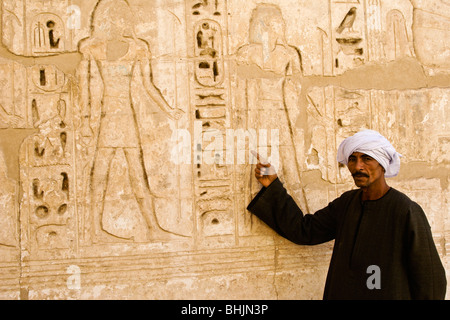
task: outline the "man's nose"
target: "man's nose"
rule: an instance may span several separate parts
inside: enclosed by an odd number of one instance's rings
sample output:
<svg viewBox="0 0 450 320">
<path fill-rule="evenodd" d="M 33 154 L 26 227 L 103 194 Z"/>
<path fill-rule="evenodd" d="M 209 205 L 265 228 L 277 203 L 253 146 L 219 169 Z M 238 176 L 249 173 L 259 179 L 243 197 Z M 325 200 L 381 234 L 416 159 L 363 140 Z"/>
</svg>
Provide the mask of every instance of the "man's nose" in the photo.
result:
<svg viewBox="0 0 450 320">
<path fill-rule="evenodd" d="M 356 170 L 360 170 L 364 169 L 364 163 L 362 159 L 358 158 L 356 160 L 355 168 Z"/>
</svg>

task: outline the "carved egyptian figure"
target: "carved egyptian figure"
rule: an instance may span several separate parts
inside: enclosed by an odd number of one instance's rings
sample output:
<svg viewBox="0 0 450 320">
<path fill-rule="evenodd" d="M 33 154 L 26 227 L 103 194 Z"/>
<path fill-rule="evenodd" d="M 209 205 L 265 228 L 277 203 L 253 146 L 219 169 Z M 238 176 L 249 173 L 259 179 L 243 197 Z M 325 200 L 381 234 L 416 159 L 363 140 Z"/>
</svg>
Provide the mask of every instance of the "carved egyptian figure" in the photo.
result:
<svg viewBox="0 0 450 320">
<path fill-rule="evenodd" d="M 259 146 L 259 151 L 264 157 L 271 156 L 271 162 L 277 168 L 280 175 L 284 176 L 288 187 L 303 206 L 307 206 L 302 194 L 299 177 L 300 170 L 296 154 L 293 129 L 299 110 L 298 99 L 300 92 L 300 84 L 295 78 L 302 75 L 301 56 L 296 48 L 287 44 L 285 37 L 285 23 L 281 11 L 278 6 L 267 4 L 258 4 L 252 13 L 249 32 L 249 43 L 239 48 L 236 55 L 238 65 L 243 66 L 256 67 L 264 71 L 257 77 L 249 77 L 239 83 L 244 87 L 237 90 L 245 90 L 247 118 L 247 124 L 249 128 L 267 129 L 269 132 L 274 129 L 278 130 L 279 138 L 278 146 L 269 142 L 267 146 Z M 254 185 L 250 188 L 251 193 L 257 193 L 258 186 Z M 279 161 L 277 162 L 277 153 L 279 153 Z"/>
<path fill-rule="evenodd" d="M 92 131 L 89 125 L 91 111 L 89 86 L 91 67 L 94 63 L 103 82 L 103 88 L 101 116 L 97 137 L 97 142 L 91 176 L 91 215 L 93 219 L 94 233 L 94 241 L 113 240 L 121 237 L 107 232 L 103 226 L 102 217 L 107 184 L 124 178 L 116 176 L 110 171 L 111 163 L 116 152 L 120 148 L 125 154 L 132 188 L 141 212 L 146 220 L 149 230 L 149 239 L 162 239 L 171 238 L 172 234 L 162 229 L 159 224 L 155 215 L 152 197 L 145 168 L 136 113 L 132 98 L 131 87 L 134 73 L 137 68 L 140 79 L 153 102 L 173 119 L 178 119 L 181 115 L 180 110 L 171 108 L 151 81 L 150 58 L 150 51 L 146 42 L 136 38 L 132 25 L 133 17 L 130 7 L 126 1 L 101 0 L 97 5 L 93 14 L 92 36 L 80 42 L 80 50 L 84 58 L 81 64 L 81 107 L 84 117 L 82 121 L 81 134 L 85 136 L 92 136 Z"/>
</svg>

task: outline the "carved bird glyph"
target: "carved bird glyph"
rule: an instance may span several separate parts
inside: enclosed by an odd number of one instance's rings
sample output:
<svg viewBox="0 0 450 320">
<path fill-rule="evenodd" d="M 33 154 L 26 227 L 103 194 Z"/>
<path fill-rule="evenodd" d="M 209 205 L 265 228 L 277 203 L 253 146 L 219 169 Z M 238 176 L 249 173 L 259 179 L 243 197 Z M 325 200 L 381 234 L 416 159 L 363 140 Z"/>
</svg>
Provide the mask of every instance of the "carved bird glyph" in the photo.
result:
<svg viewBox="0 0 450 320">
<path fill-rule="evenodd" d="M 356 12 L 357 8 L 356 7 L 352 7 L 348 12 L 337 29 L 336 28 L 336 32 L 340 34 L 341 33 L 346 29 L 348 28 L 348 29 L 352 30 L 353 25 L 356 17 Z"/>
</svg>

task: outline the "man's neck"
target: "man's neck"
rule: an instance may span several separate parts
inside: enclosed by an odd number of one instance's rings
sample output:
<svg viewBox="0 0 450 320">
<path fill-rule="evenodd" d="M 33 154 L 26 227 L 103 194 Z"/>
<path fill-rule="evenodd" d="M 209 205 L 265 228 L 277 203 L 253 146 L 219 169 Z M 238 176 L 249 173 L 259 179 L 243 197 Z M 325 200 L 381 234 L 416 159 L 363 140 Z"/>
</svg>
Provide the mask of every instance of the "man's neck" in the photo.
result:
<svg viewBox="0 0 450 320">
<path fill-rule="evenodd" d="M 382 186 L 378 187 L 368 186 L 370 187 L 361 187 L 362 192 L 361 199 L 363 201 L 380 199 L 382 197 L 388 192 L 390 188 L 387 184 L 383 184 Z"/>
</svg>

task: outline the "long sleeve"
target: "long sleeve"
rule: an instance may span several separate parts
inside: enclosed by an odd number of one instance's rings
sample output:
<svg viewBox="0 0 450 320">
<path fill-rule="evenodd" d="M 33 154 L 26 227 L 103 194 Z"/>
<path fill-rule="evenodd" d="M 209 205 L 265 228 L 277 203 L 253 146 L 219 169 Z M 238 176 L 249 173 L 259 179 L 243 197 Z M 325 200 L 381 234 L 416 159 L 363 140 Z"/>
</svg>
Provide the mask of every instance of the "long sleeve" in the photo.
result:
<svg viewBox="0 0 450 320">
<path fill-rule="evenodd" d="M 291 196 L 289 195 L 279 179 L 276 179 L 270 186 L 261 190 L 247 207 L 248 210 L 259 218 L 280 235 L 297 244 L 308 245 L 313 245 L 327 242 L 335 238 L 336 232 L 336 215 L 335 204 L 336 200 L 323 209 L 313 214 L 306 214 L 305 216 Z"/>
<path fill-rule="evenodd" d="M 421 207 L 414 202 L 411 207 L 407 221 L 407 234 L 408 252 L 407 261 L 408 275 L 411 293 L 412 298 L 422 300 L 428 299 L 441 300 L 445 298 L 446 288 L 447 280 L 446 282 L 445 270 L 443 266 L 433 240 L 430 226 Z"/>
</svg>

